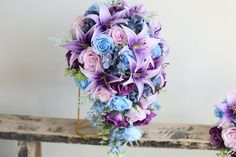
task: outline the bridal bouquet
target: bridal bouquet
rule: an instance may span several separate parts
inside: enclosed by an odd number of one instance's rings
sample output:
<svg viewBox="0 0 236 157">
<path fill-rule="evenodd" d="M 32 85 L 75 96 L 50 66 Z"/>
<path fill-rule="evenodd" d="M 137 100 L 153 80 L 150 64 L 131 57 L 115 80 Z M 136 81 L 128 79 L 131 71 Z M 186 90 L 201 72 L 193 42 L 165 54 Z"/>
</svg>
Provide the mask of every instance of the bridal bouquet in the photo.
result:
<svg viewBox="0 0 236 157">
<path fill-rule="evenodd" d="M 218 121 L 217 125 L 210 129 L 211 144 L 217 149 L 221 150 L 220 151 L 217 155 L 219 156 L 217 157 L 236 157 L 236 91 L 234 91 L 228 93 L 225 100 L 221 103 L 215 106 L 215 116 L 219 118 L 219 123 Z"/>
<path fill-rule="evenodd" d="M 103 140 L 109 140 L 110 152 L 110 156 L 122 156 L 124 152 L 123 147 L 127 144 L 134 144 L 142 137 L 143 133 L 139 127 L 149 124 L 151 120 L 155 117 L 160 106 L 156 100 L 160 90 L 166 85 L 166 74 L 164 69 L 166 65 L 166 59 L 168 52 L 168 48 L 166 43 L 160 35 L 161 28 L 160 24 L 153 25 L 153 15 L 142 10 L 142 4 L 137 4 L 130 6 L 124 1 L 115 0 L 110 3 L 93 4 L 85 13 L 82 17 L 78 17 L 72 26 L 71 33 L 71 38 L 59 44 L 68 50 L 66 57 L 68 66 L 67 71 L 74 79 L 77 86 L 95 101 L 88 114 L 93 125 L 97 127 Z"/>
</svg>

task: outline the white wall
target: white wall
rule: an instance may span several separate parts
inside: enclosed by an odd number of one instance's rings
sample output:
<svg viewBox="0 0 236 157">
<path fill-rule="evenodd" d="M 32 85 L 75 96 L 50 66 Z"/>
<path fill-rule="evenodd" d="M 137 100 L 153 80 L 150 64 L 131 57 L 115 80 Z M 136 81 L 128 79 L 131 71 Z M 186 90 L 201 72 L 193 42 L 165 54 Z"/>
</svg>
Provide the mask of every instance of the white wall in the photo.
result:
<svg viewBox="0 0 236 157">
<path fill-rule="evenodd" d="M 162 105 L 162 109 L 158 117 L 158 122 L 182 123 L 190 123 L 213 124 L 216 120 L 212 113 L 214 104 L 222 100 L 224 96 L 224 92 L 228 90 L 236 89 L 236 64 L 235 60 L 236 54 L 235 45 L 236 29 L 236 0 L 231 0 L 143 0 L 143 2 L 148 10 L 158 10 L 160 20 L 163 26 L 163 34 L 168 41 L 171 48 L 171 53 L 169 57 L 168 80 L 166 91 L 161 94 L 160 99 Z M 28 114 L 42 116 L 71 117 L 76 118 L 76 89 L 70 78 L 64 77 L 64 70 L 66 66 L 64 56 L 65 50 L 53 46 L 52 42 L 47 39 L 49 37 L 66 30 L 77 15 L 81 14 L 94 0 L 0 0 L 0 113 Z M 90 157 L 95 156 L 102 157 L 106 156 L 107 147 L 74 145 L 54 144 L 43 144 L 44 157 L 53 157 L 51 156 L 63 157 L 67 156 L 72 157 L 81 156 Z M 158 156 L 173 157 L 171 156 L 184 157 L 215 156 L 215 152 L 205 151 L 194 151 L 155 149 L 134 148 L 136 149 L 129 149 L 129 157 Z M 16 143 L 0 140 L 0 157 L 10 157 L 15 156 L 16 150 Z M 130 0 L 130 4 L 139 0 Z"/>
</svg>

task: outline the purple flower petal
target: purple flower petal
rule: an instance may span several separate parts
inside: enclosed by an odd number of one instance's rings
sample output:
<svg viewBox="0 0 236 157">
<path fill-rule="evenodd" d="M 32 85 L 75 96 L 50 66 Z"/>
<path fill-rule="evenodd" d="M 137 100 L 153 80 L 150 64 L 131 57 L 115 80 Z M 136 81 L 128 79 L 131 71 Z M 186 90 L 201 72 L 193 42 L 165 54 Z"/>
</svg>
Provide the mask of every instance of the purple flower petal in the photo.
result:
<svg viewBox="0 0 236 157">
<path fill-rule="evenodd" d="M 128 24 L 128 23 L 127 19 L 118 19 L 111 21 L 111 26 L 113 26 L 119 24 Z"/>
<path fill-rule="evenodd" d="M 133 31 L 127 27 L 126 26 L 122 26 L 127 36 L 128 44 L 130 47 L 131 47 L 137 43 L 137 38 L 138 38 L 134 31 Z"/>
<path fill-rule="evenodd" d="M 101 27 L 98 27 L 94 28 L 94 30 L 93 35 L 91 41 L 93 41 L 98 35 L 102 33 L 102 28 Z"/>
<path fill-rule="evenodd" d="M 61 46 L 73 52 L 77 53 L 81 53 L 81 52 L 84 48 L 80 41 L 79 41 L 75 40 L 77 41 L 72 41 L 67 43 Z"/>
<path fill-rule="evenodd" d="M 76 35 L 76 39 L 81 42 L 83 42 L 85 38 L 85 34 L 84 33 L 81 29 L 82 28 L 76 27 L 75 31 Z"/>
<path fill-rule="evenodd" d="M 100 7 L 99 18 L 100 16 L 100 21 L 102 25 L 106 25 L 110 22 L 112 18 L 111 19 L 111 15 L 108 9 L 105 5 L 101 4 Z"/>
<path fill-rule="evenodd" d="M 112 20 L 121 19 L 123 19 L 126 13 L 126 10 L 123 10 L 118 12 L 112 16 Z"/>
<path fill-rule="evenodd" d="M 95 25 L 86 33 L 85 38 L 85 42 L 87 43 L 91 43 L 92 42 L 92 38 L 94 33 L 94 31 L 97 26 L 98 25 Z"/>
<path fill-rule="evenodd" d="M 226 103 L 222 103 L 215 106 L 218 108 L 223 112 L 225 112 L 227 109 L 228 108 Z"/>
<path fill-rule="evenodd" d="M 151 87 L 153 94 L 155 92 L 155 88 L 151 80 L 143 80 L 144 83 L 149 85 Z"/>
<path fill-rule="evenodd" d="M 112 75 L 107 75 L 107 82 L 109 83 L 120 82 L 124 80 L 122 78 L 118 78 Z"/>
<path fill-rule="evenodd" d="M 152 78 L 157 75 L 158 75 L 158 74 L 161 70 L 160 66 L 159 68 L 152 70 L 148 70 L 144 73 L 146 73 L 146 77 L 148 78 Z"/>
<path fill-rule="evenodd" d="M 81 67 L 80 66 L 80 70 L 87 78 L 91 79 L 94 79 L 96 76 L 97 75 L 93 73 L 85 70 Z"/>
<path fill-rule="evenodd" d="M 126 86 L 130 84 L 134 83 L 134 81 L 132 77 L 130 77 L 128 81 L 127 79 L 127 81 L 123 83 L 123 86 Z"/>
<path fill-rule="evenodd" d="M 138 34 L 138 38 L 141 39 L 145 39 L 147 37 L 148 33 L 148 28 L 146 24 L 144 24 L 142 31 Z"/>
<path fill-rule="evenodd" d="M 69 66 L 70 64 L 70 69 L 72 67 L 73 63 L 77 58 L 78 60 L 79 55 L 76 53 L 72 53 L 70 59 L 69 64 L 70 62 Z"/>
<path fill-rule="evenodd" d="M 236 105 L 236 91 L 231 91 L 233 92 L 229 92 L 227 93 L 227 97 L 226 100 L 227 98 L 227 103 L 230 105 Z"/>
<path fill-rule="evenodd" d="M 140 81 L 135 81 L 136 86 L 138 90 L 138 99 L 139 101 L 143 93 L 144 87 L 144 83 Z"/>
<path fill-rule="evenodd" d="M 150 51 L 160 43 L 160 39 L 153 38 L 147 37 L 146 39 L 147 47 L 147 51 Z"/>
<path fill-rule="evenodd" d="M 94 23 L 98 23 L 96 24 L 100 23 L 99 16 L 95 14 L 90 14 L 88 15 L 84 18 L 89 18 L 93 20 L 94 21 L 96 22 Z"/>
</svg>

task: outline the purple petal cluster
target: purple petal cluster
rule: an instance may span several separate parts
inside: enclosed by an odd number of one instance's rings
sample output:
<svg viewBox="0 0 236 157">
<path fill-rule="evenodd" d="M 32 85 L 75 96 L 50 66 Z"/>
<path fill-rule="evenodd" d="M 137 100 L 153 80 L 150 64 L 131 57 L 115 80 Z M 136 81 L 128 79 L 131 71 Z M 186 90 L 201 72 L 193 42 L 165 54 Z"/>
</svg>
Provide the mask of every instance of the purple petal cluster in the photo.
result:
<svg viewBox="0 0 236 157">
<path fill-rule="evenodd" d="M 227 93 L 226 98 L 224 101 L 219 104 L 218 103 L 215 107 L 214 113 L 217 118 L 219 118 L 219 121 L 215 127 L 211 128 L 209 132 L 210 134 L 210 140 L 212 145 L 216 148 L 225 150 L 227 152 L 228 156 L 234 157 L 236 154 L 235 149 L 236 151 L 236 91 L 232 91 Z"/>
<path fill-rule="evenodd" d="M 159 92 L 166 84 L 166 74 L 165 72 L 166 58 L 168 54 L 168 47 L 165 41 L 160 34 L 161 27 L 160 24 L 155 25 L 150 22 L 147 15 L 142 10 L 142 4 L 137 4 L 130 6 L 123 0 L 121 0 L 116 3 L 111 3 L 93 4 L 85 13 L 83 17 L 77 18 L 73 25 L 73 40 L 61 45 L 68 50 L 66 57 L 68 69 L 73 71 L 73 75 L 79 88 L 87 94 L 91 95 L 95 102 L 89 113 L 93 120 L 95 126 L 102 126 L 103 133 L 105 127 L 106 129 L 110 130 L 110 138 L 111 144 L 114 148 L 111 150 L 118 150 L 115 148 L 122 140 L 129 142 L 137 141 L 142 135 L 142 131 L 138 128 L 139 126 L 148 125 L 157 114 L 159 108 L 159 104 L 156 100 Z M 98 104 L 103 105 L 102 112 L 97 112 Z"/>
</svg>

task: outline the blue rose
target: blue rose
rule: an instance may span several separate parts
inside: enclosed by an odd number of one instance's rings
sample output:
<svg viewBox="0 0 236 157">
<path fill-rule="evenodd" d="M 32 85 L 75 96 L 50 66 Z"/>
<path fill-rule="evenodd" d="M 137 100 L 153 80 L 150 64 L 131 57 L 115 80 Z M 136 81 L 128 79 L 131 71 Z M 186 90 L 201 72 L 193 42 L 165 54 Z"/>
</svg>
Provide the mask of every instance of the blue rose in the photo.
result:
<svg viewBox="0 0 236 157">
<path fill-rule="evenodd" d="M 123 111 L 131 108 L 132 106 L 132 102 L 130 100 L 123 96 L 116 96 L 112 98 L 108 103 L 108 105 L 110 109 L 122 112 Z"/>
<path fill-rule="evenodd" d="M 214 111 L 215 116 L 218 118 L 222 118 L 224 114 L 224 112 L 217 107 L 216 107 Z"/>
<path fill-rule="evenodd" d="M 95 49 L 96 50 L 101 53 L 105 54 L 109 52 L 113 52 L 111 51 L 113 50 L 115 46 L 113 40 L 110 36 L 103 34 L 102 34 L 98 36 L 93 40 L 92 44 Z"/>
<path fill-rule="evenodd" d="M 153 48 L 152 51 L 154 58 L 157 58 L 161 56 L 162 54 L 162 50 L 159 44 Z"/>
<path fill-rule="evenodd" d="M 75 78 L 75 82 L 77 86 L 77 87 L 83 90 L 91 83 L 91 81 L 87 79 L 88 80 L 82 80 L 78 82 L 77 78 L 76 80 Z"/>
<path fill-rule="evenodd" d="M 134 55 L 132 51 L 125 51 L 125 52 L 119 55 L 120 63 L 121 63 L 120 68 L 123 68 L 121 69 L 125 70 L 129 69 L 129 63 L 128 56 L 134 59 L 135 59 Z"/>
<path fill-rule="evenodd" d="M 132 126 L 129 127 L 124 129 L 123 132 L 122 136 L 123 136 L 125 140 L 129 142 L 133 142 L 139 140 L 142 136 L 143 133 L 142 132 L 139 128 Z"/>
</svg>

